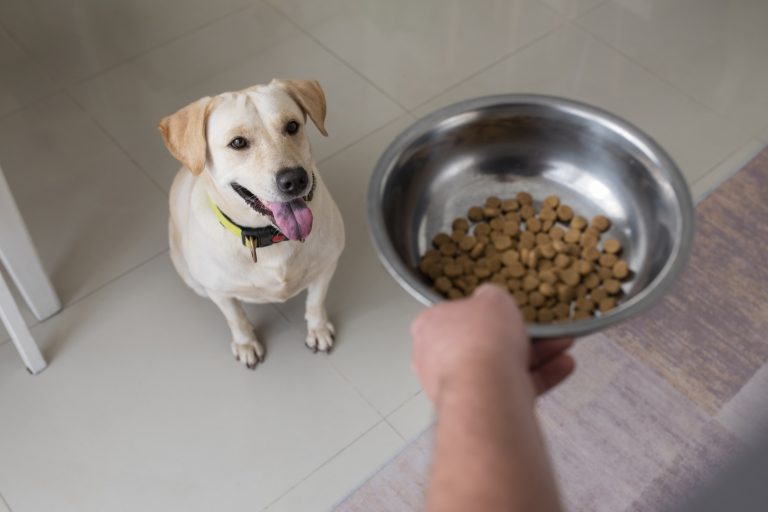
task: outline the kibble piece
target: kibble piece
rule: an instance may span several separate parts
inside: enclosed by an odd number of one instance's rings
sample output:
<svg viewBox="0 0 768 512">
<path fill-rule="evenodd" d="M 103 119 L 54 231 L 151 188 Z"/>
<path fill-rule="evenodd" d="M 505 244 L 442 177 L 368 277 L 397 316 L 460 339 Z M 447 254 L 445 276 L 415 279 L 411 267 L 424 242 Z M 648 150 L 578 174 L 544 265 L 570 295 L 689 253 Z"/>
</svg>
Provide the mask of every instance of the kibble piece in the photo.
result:
<svg viewBox="0 0 768 512">
<path fill-rule="evenodd" d="M 451 235 L 452 241 L 458 244 L 461 240 L 467 233 L 466 231 L 458 230 L 454 230 Z"/>
<path fill-rule="evenodd" d="M 426 259 L 430 260 L 439 259 L 441 255 L 440 254 L 438 250 L 434 249 L 430 249 L 425 252 L 423 258 Z"/>
<path fill-rule="evenodd" d="M 501 286 L 506 287 L 506 279 L 500 273 L 496 273 L 491 277 L 490 282 Z"/>
<path fill-rule="evenodd" d="M 476 236 L 481 235 L 489 235 L 491 231 L 491 228 L 489 224 L 484 222 L 479 222 L 475 227 L 474 233 Z"/>
<path fill-rule="evenodd" d="M 570 315 L 570 305 L 563 302 L 559 302 L 554 308 L 555 317 L 559 320 L 567 320 Z"/>
<path fill-rule="evenodd" d="M 521 221 L 521 218 L 518 212 L 509 212 L 504 216 L 505 220 L 516 222 L 519 225 Z"/>
<path fill-rule="evenodd" d="M 466 219 L 462 218 L 456 218 L 452 223 L 452 228 L 455 232 L 455 230 L 465 231 L 465 232 L 469 230 L 469 223 Z"/>
<path fill-rule="evenodd" d="M 485 203 L 485 207 L 488 208 L 492 208 L 496 209 L 500 208 L 502 203 L 501 199 L 495 196 L 491 196 L 486 199 Z"/>
<path fill-rule="evenodd" d="M 575 263 L 576 269 L 580 275 L 584 276 L 589 274 L 593 269 L 593 264 L 585 260 L 580 260 Z"/>
<path fill-rule="evenodd" d="M 568 243 L 574 244 L 579 242 L 581 236 L 581 232 L 575 229 L 569 229 L 565 234 L 563 240 Z"/>
<path fill-rule="evenodd" d="M 451 242 L 451 237 L 446 233 L 441 232 L 436 235 L 435 236 L 432 241 L 433 245 L 437 248 L 439 248 L 448 243 Z"/>
<path fill-rule="evenodd" d="M 561 284 L 557 286 L 557 292 L 558 300 L 561 302 L 570 304 L 575 296 L 575 289 L 571 286 Z"/>
<path fill-rule="evenodd" d="M 508 199 L 501 202 L 501 210 L 505 213 L 516 211 L 520 208 L 519 202 L 515 199 Z"/>
<path fill-rule="evenodd" d="M 458 289 L 454 288 L 453 288 L 449 290 L 448 294 L 448 298 L 453 300 L 462 298 L 465 296 L 463 292 Z"/>
<path fill-rule="evenodd" d="M 535 244 L 535 235 L 528 231 L 523 231 L 520 235 L 519 247 L 529 249 L 533 248 Z"/>
<path fill-rule="evenodd" d="M 543 296 L 548 298 L 555 296 L 557 292 L 553 285 L 547 282 L 543 282 L 539 284 L 538 290 Z"/>
<path fill-rule="evenodd" d="M 606 290 L 601 287 L 599 287 L 591 291 L 590 298 L 591 296 L 592 300 L 599 304 L 603 299 L 607 298 L 608 294 Z"/>
<path fill-rule="evenodd" d="M 539 287 L 540 281 L 538 277 L 530 275 L 526 275 L 522 282 L 523 291 L 524 290 L 529 292 Z"/>
<path fill-rule="evenodd" d="M 537 316 L 539 323 L 550 323 L 554 320 L 555 316 L 552 310 L 547 308 L 543 308 L 538 311 Z"/>
<path fill-rule="evenodd" d="M 585 233 L 580 236 L 579 244 L 584 248 L 596 247 L 598 243 L 598 239 L 590 234 Z"/>
<path fill-rule="evenodd" d="M 532 217 L 526 221 L 526 229 L 535 233 L 539 232 L 541 229 L 541 222 L 538 218 Z"/>
<path fill-rule="evenodd" d="M 606 253 L 601 255 L 598 261 L 601 266 L 611 268 L 618 260 L 615 254 Z"/>
<path fill-rule="evenodd" d="M 579 284 L 576 288 L 575 296 L 577 300 L 587 297 L 589 293 L 589 290 L 585 284 Z"/>
<path fill-rule="evenodd" d="M 560 200 L 558 196 L 554 195 L 549 195 L 551 196 L 547 196 L 542 203 L 550 208 L 554 209 L 558 207 L 560 203 Z"/>
<path fill-rule="evenodd" d="M 536 249 L 530 251 L 526 257 L 525 261 L 526 265 L 530 268 L 536 268 L 538 263 L 539 257 L 539 251 Z"/>
<path fill-rule="evenodd" d="M 492 208 L 486 207 L 484 208 L 483 209 L 483 216 L 486 218 L 494 218 L 499 216 L 501 212 L 499 208 Z"/>
<path fill-rule="evenodd" d="M 483 209 L 479 207 L 475 206 L 469 209 L 467 215 L 470 221 L 475 222 L 480 222 L 483 218 Z"/>
<path fill-rule="evenodd" d="M 473 236 L 465 234 L 459 242 L 459 247 L 462 251 L 467 252 L 471 250 L 477 243 L 476 238 Z"/>
<path fill-rule="evenodd" d="M 503 233 L 510 236 L 516 236 L 519 232 L 519 223 L 508 220 L 504 222 L 502 230 Z"/>
<path fill-rule="evenodd" d="M 550 220 L 543 220 L 542 225 L 542 231 L 546 233 L 548 233 L 553 226 L 554 225 L 554 221 Z"/>
<path fill-rule="evenodd" d="M 570 223 L 570 228 L 576 229 L 580 231 L 584 230 L 587 226 L 587 221 L 585 217 L 579 216 L 574 216 Z"/>
<path fill-rule="evenodd" d="M 598 230 L 602 232 L 606 231 L 610 227 L 611 223 L 609 219 L 602 215 L 598 215 L 593 218 L 591 224 Z"/>
<path fill-rule="evenodd" d="M 553 247 L 552 243 L 547 243 L 539 246 L 541 255 L 545 258 L 549 259 L 554 258 L 557 253 Z"/>
<path fill-rule="evenodd" d="M 511 277 L 516 278 L 522 278 L 526 273 L 524 266 L 519 262 L 514 262 L 508 266 L 508 272 Z"/>
<path fill-rule="evenodd" d="M 480 234 L 475 233 L 475 236 L 478 243 L 486 244 L 490 243 L 490 237 L 487 233 L 486 235 Z"/>
<path fill-rule="evenodd" d="M 521 290 L 514 290 L 513 295 L 518 306 L 518 307 L 522 307 L 528 304 L 528 294 Z"/>
<path fill-rule="evenodd" d="M 593 262 L 598 261 L 601 255 L 600 251 L 596 247 L 592 246 L 593 247 L 588 247 L 583 250 L 582 256 L 586 261 Z"/>
<path fill-rule="evenodd" d="M 500 258 L 497 254 L 489 257 L 488 265 L 492 272 L 493 273 L 499 273 L 502 267 L 502 263 Z"/>
<path fill-rule="evenodd" d="M 562 240 L 555 239 L 552 243 L 553 248 L 554 248 L 557 253 L 566 253 L 567 251 L 567 246 Z"/>
<path fill-rule="evenodd" d="M 503 230 L 504 225 L 505 221 L 504 219 L 500 217 L 496 217 L 496 218 L 491 219 L 489 223 L 490 226 L 492 231 L 502 232 Z"/>
<path fill-rule="evenodd" d="M 607 293 L 613 295 L 618 294 L 621 290 L 621 284 L 619 280 L 613 279 L 609 279 L 603 282 L 603 286 Z"/>
<path fill-rule="evenodd" d="M 592 299 L 584 297 L 576 301 L 576 309 L 580 310 L 591 311 L 594 309 L 594 302 Z"/>
<path fill-rule="evenodd" d="M 497 234 L 492 236 L 493 245 L 497 251 L 505 251 L 509 249 L 512 245 L 512 240 L 510 236 L 502 234 Z"/>
<path fill-rule="evenodd" d="M 510 266 L 520 261 L 520 253 L 514 250 L 507 250 L 502 254 L 501 259 L 502 263 L 507 266 Z"/>
<path fill-rule="evenodd" d="M 593 227 L 588 227 L 584 232 L 585 235 L 589 235 L 593 237 L 599 241 L 601 238 L 601 234 L 598 230 Z"/>
<path fill-rule="evenodd" d="M 579 284 L 581 277 L 575 269 L 571 268 L 560 271 L 559 276 L 563 282 L 567 285 L 571 286 L 575 286 Z"/>
<path fill-rule="evenodd" d="M 599 309 L 601 313 L 605 313 L 612 309 L 616 306 L 616 299 L 612 297 L 606 297 L 599 301 L 598 305 L 598 309 Z"/>
<path fill-rule="evenodd" d="M 552 239 L 555 240 L 561 240 L 564 238 L 565 232 L 562 228 L 558 226 L 554 226 L 549 230 L 549 234 Z"/>
<path fill-rule="evenodd" d="M 447 256 L 454 256 L 457 250 L 457 246 L 451 241 L 440 246 L 440 251 L 442 255 Z"/>
<path fill-rule="evenodd" d="M 461 264 L 457 263 L 450 263 L 445 265 L 443 270 L 445 275 L 450 278 L 458 277 L 463 274 L 464 268 Z"/>
<path fill-rule="evenodd" d="M 532 291 L 528 296 L 528 303 L 533 306 L 538 307 L 542 306 L 545 302 L 545 297 L 541 293 L 537 291 Z"/>
<path fill-rule="evenodd" d="M 536 235 L 536 239 L 535 239 L 537 246 L 541 247 L 550 243 L 551 242 L 551 238 L 545 233 L 537 233 Z"/>
<path fill-rule="evenodd" d="M 481 242 L 479 242 L 471 249 L 470 254 L 470 256 L 475 259 L 479 258 L 480 256 L 484 254 L 484 249 L 485 251 L 486 244 Z"/>
<path fill-rule="evenodd" d="M 571 262 L 571 258 L 567 255 L 561 253 L 556 256 L 554 260 L 554 264 L 556 268 L 564 269 L 569 266 Z"/>
<path fill-rule="evenodd" d="M 627 264 L 624 260 L 618 260 L 614 265 L 612 269 L 614 277 L 621 280 L 627 277 L 629 273 L 629 270 Z"/>
<path fill-rule="evenodd" d="M 485 266 L 483 266 L 477 265 L 474 270 L 474 274 L 480 279 L 486 279 L 491 276 L 491 271 L 489 267 Z"/>
<path fill-rule="evenodd" d="M 611 267 L 602 267 L 602 266 L 598 268 L 597 273 L 599 278 L 604 282 L 608 280 L 613 278 L 613 272 Z"/>
<path fill-rule="evenodd" d="M 584 278 L 584 283 L 587 288 L 591 290 L 595 288 L 600 284 L 601 280 L 597 274 L 591 273 Z"/>
<path fill-rule="evenodd" d="M 588 318 L 592 316 L 592 312 L 591 311 L 581 310 L 576 310 L 573 317 L 574 320 L 578 320 Z"/>
<path fill-rule="evenodd" d="M 539 217 L 544 221 L 551 221 L 553 222 L 557 220 L 557 214 L 555 210 L 551 208 L 545 206 L 540 212 Z"/>
<path fill-rule="evenodd" d="M 435 287 L 438 291 L 442 293 L 446 293 L 453 287 L 451 281 L 447 277 L 441 276 L 435 280 Z"/>
<path fill-rule="evenodd" d="M 621 245 L 619 241 L 615 239 L 610 239 L 605 241 L 603 245 L 605 252 L 613 254 L 618 254 L 621 250 Z"/>
<path fill-rule="evenodd" d="M 533 199 L 531 195 L 529 193 L 525 192 L 520 192 L 516 195 L 516 199 L 522 207 L 523 206 L 527 205 L 529 206 L 533 204 Z"/>
<path fill-rule="evenodd" d="M 527 221 L 527 220 L 531 218 L 535 215 L 535 211 L 533 207 L 530 205 L 526 205 L 521 208 L 520 213 L 521 218 Z"/>
<path fill-rule="evenodd" d="M 529 306 L 524 306 L 521 310 L 525 322 L 530 323 L 534 322 L 536 319 L 536 311 L 533 307 Z"/>
<path fill-rule="evenodd" d="M 541 270 L 539 273 L 539 278 L 542 282 L 547 283 L 553 285 L 557 283 L 558 278 L 555 272 L 551 270 Z"/>
<path fill-rule="evenodd" d="M 561 204 L 557 209 L 558 219 L 563 222 L 569 222 L 573 217 L 573 211 L 568 205 Z"/>
</svg>

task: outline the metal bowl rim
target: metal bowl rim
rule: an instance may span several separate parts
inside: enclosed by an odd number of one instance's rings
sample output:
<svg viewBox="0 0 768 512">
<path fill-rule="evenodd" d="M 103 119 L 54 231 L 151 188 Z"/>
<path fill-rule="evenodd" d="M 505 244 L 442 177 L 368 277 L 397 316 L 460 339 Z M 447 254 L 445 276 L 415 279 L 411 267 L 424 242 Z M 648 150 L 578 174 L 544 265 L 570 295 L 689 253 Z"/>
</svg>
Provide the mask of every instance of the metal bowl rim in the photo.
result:
<svg viewBox="0 0 768 512">
<path fill-rule="evenodd" d="M 431 306 L 446 299 L 407 276 L 414 271 L 401 260 L 387 234 L 381 204 L 381 188 L 397 156 L 413 141 L 447 119 L 469 111 L 498 106 L 538 106 L 596 118 L 603 124 L 629 134 L 647 148 L 646 153 L 658 161 L 662 170 L 666 171 L 669 182 L 678 201 L 677 206 L 680 213 L 680 232 L 674 243 L 669 257 L 658 275 L 641 291 L 607 315 L 563 324 L 527 324 L 527 331 L 530 337 L 539 339 L 580 336 L 595 332 L 634 316 L 646 310 L 665 294 L 678 277 L 688 260 L 693 241 L 695 219 L 693 201 L 684 177 L 676 164 L 664 149 L 652 138 L 634 125 L 603 109 L 581 102 L 554 96 L 534 94 L 502 94 L 469 99 L 443 107 L 415 121 L 392 141 L 377 162 L 369 184 L 367 214 L 370 230 L 370 236 L 380 260 L 390 275 L 407 291 L 426 306 Z"/>
</svg>

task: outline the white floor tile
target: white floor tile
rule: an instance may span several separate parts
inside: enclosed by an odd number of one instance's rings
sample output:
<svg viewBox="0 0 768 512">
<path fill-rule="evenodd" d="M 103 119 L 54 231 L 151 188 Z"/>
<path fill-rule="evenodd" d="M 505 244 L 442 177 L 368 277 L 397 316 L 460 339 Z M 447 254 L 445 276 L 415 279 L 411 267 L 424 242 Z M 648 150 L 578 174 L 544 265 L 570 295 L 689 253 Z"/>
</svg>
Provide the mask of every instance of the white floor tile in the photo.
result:
<svg viewBox="0 0 768 512">
<path fill-rule="evenodd" d="M 346 225 L 347 243 L 330 288 L 327 304 L 329 314 L 337 329 L 337 342 L 330 360 L 360 391 L 366 399 L 383 414 L 389 413 L 418 391 L 419 385 L 410 368 L 411 342 L 409 332 L 410 322 L 423 307 L 413 299 L 388 275 L 379 262 L 371 243 L 368 231 L 365 205 L 368 181 L 376 161 L 385 148 L 411 121 L 404 117 L 344 151 L 322 162 L 320 166 L 323 178 L 339 206 Z M 304 314 L 304 296 L 302 295 L 279 307 L 297 328 L 305 333 Z"/>
<path fill-rule="evenodd" d="M 0 120 L 0 161 L 17 203 L 40 256 L 62 301 L 67 305 L 167 248 L 167 198 L 103 133 L 66 95 L 57 95 Z"/>
<path fill-rule="evenodd" d="M 755 156 L 765 147 L 764 143 L 757 140 L 750 140 L 743 146 L 737 150 L 722 162 L 708 172 L 694 183 L 691 188 L 692 194 L 696 202 L 702 201 L 722 183 L 731 177 L 740 170 Z"/>
<path fill-rule="evenodd" d="M 559 12 L 565 15 L 570 19 L 577 17 L 586 13 L 607 0 L 541 0 L 546 4 L 555 9 Z"/>
<path fill-rule="evenodd" d="M 308 37 L 300 32 L 282 15 L 269 6 L 257 6 L 224 19 L 201 30 L 148 53 L 140 58 L 110 71 L 75 88 L 72 93 L 161 186 L 168 188 L 180 165 L 167 152 L 155 127 L 159 120 L 200 97 L 268 82 L 273 78 L 309 78 L 319 80 L 325 91 L 328 105 L 327 129 L 330 135 L 325 139 L 314 129 L 310 131 L 315 157 L 319 160 L 339 150 L 401 114 L 400 108 Z"/>
<path fill-rule="evenodd" d="M 751 128 L 754 135 L 768 126 L 768 68 L 765 64 L 765 56 L 768 51 L 768 31 L 765 24 L 768 19 L 768 3 L 763 0 L 645 0 L 641 2 L 614 0 L 587 14 L 580 22 L 593 33 L 718 112 Z"/>
<path fill-rule="evenodd" d="M 550 8 L 533 0 L 484 0 L 473 2 L 434 0 L 411 2 L 404 0 L 371 3 L 352 0 L 271 0 L 277 6 L 339 56 L 405 106 L 411 108 L 423 102 L 509 53 L 527 44 L 551 30 L 559 23 L 559 16 Z"/>
<path fill-rule="evenodd" d="M 383 421 L 366 433 L 278 500 L 267 508 L 267 512 L 298 512 L 331 510 L 335 504 L 346 497 L 350 491 L 365 481 L 392 458 L 402 448 L 402 440 L 392 428 Z"/>
<path fill-rule="evenodd" d="M 0 27 L 0 75 L 0 117 L 29 104 L 55 89 L 55 85 L 41 68 L 35 64 L 29 56 L 14 42 L 4 30 Z"/>
<path fill-rule="evenodd" d="M 421 115 L 440 106 L 470 97 L 499 93 L 524 92 L 557 95 L 586 102 L 603 108 L 625 118 L 645 131 L 659 142 L 675 159 L 690 183 L 694 182 L 706 172 L 751 138 L 738 124 L 726 120 L 698 104 L 617 52 L 575 26 L 565 26 L 553 34 L 512 56 L 432 101 L 413 114 Z"/>
<path fill-rule="evenodd" d="M 0 488 L 13 507 L 26 511 L 182 510 L 258 510 L 269 504 L 381 420 L 329 363 L 325 356 L 310 353 L 303 345 L 303 340 L 271 306 L 250 307 L 248 312 L 259 319 L 258 335 L 267 346 L 267 361 L 251 372 L 235 361 L 229 350 L 229 330 L 215 306 L 187 289 L 175 273 L 166 254 L 162 255 L 32 330 L 52 364 L 41 374 L 32 378 L 17 362 L 11 344 L 0 345 L 0 409 L 3 413 L 3 434 L 0 438 Z"/>
<path fill-rule="evenodd" d="M 412 441 L 418 437 L 435 422 L 435 409 L 422 390 L 388 416 L 387 420 L 406 441 Z"/>
<path fill-rule="evenodd" d="M 102 2 L 98 0 L 76 0 L 65 2 L 53 0 L 11 0 L 0 3 L 0 18 L 8 31 L 53 75 L 68 83 L 88 77 L 139 53 L 203 25 L 210 21 L 251 3 L 250 0 L 224 0 L 214 3 L 203 0 L 176 0 L 160 2 L 149 0 L 136 0 L 129 2 Z"/>
</svg>

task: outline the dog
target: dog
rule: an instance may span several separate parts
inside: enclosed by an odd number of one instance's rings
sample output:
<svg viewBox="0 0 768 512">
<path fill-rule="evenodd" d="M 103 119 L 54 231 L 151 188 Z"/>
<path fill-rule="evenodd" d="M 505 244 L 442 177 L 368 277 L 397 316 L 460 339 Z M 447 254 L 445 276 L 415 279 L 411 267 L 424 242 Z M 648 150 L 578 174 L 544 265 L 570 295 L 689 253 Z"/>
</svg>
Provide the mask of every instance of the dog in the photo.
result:
<svg viewBox="0 0 768 512">
<path fill-rule="evenodd" d="M 276 79 L 267 84 L 199 99 L 160 121 L 158 127 L 166 147 L 182 165 L 173 182 L 170 193 L 169 243 L 172 263 L 184 282 L 198 294 L 213 301 L 222 312 L 232 333 L 231 349 L 235 358 L 251 369 L 264 360 L 265 351 L 242 307 L 242 302 L 261 303 L 284 302 L 307 289 L 305 317 L 308 331 L 305 343 L 311 350 L 329 352 L 334 344 L 334 327 L 328 318 L 325 306 L 327 291 L 345 243 L 344 225 L 339 209 L 324 184 L 314 161 L 306 131 L 309 118 L 323 135 L 328 136 L 325 128 L 326 104 L 324 92 L 317 81 Z"/>
</svg>

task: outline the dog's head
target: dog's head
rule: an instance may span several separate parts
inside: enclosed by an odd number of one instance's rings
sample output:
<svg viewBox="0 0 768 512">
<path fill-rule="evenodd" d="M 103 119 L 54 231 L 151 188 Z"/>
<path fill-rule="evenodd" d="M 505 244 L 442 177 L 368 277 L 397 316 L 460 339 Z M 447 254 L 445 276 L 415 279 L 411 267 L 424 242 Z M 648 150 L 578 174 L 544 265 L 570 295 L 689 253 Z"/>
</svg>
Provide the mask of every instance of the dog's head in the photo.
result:
<svg viewBox="0 0 768 512">
<path fill-rule="evenodd" d="M 324 93 L 318 82 L 302 80 L 274 80 L 267 85 L 257 85 L 244 90 L 200 99 L 160 121 L 159 128 L 166 146 L 173 156 L 194 174 L 208 173 L 222 194 L 233 194 L 256 212 L 270 217 L 287 237 L 294 240 L 306 238 L 311 229 L 312 215 L 303 198 L 312 188 L 314 164 L 306 132 L 307 116 L 311 119 L 322 134 L 327 135 L 324 126 L 326 107 Z"/>
</svg>

